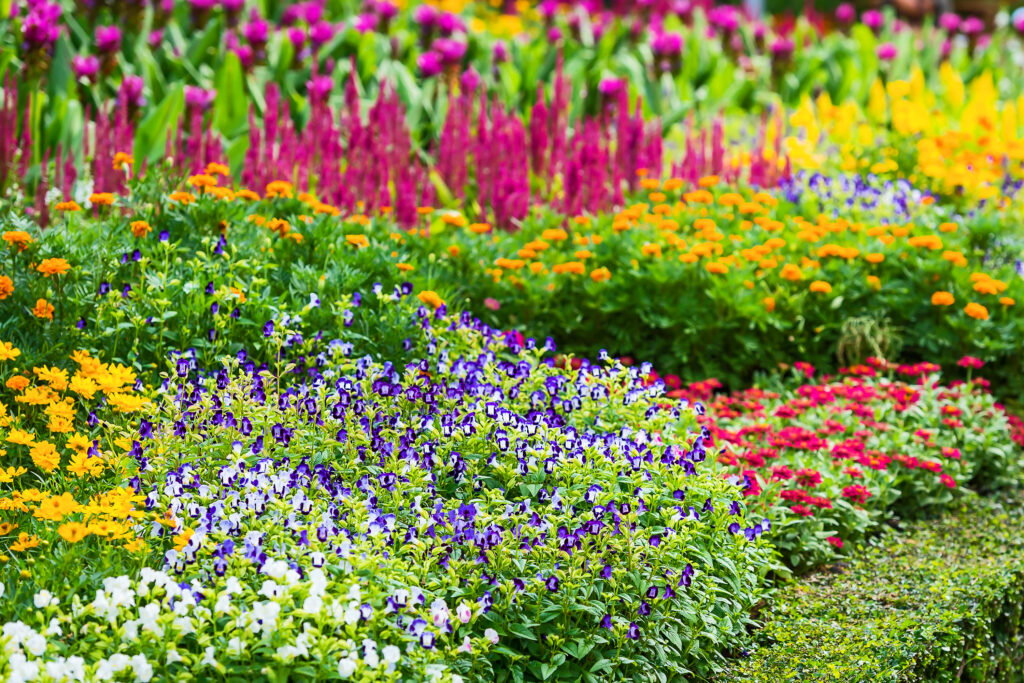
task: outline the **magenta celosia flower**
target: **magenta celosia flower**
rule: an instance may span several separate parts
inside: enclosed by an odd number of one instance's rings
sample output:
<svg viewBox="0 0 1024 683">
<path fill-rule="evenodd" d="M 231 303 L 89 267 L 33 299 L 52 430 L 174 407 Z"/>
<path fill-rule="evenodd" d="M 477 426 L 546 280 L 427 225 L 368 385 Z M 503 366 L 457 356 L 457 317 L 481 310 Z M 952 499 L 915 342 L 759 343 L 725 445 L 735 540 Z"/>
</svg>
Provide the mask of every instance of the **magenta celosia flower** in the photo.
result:
<svg viewBox="0 0 1024 683">
<path fill-rule="evenodd" d="M 354 21 L 353 25 L 356 30 L 361 33 L 367 33 L 376 31 L 380 19 L 376 14 L 367 12 L 360 15 Z"/>
<path fill-rule="evenodd" d="M 296 26 L 286 29 L 286 36 L 295 48 L 299 48 L 306 42 L 306 31 L 301 27 Z"/>
<path fill-rule="evenodd" d="M 897 48 L 892 42 L 887 42 L 877 46 L 876 53 L 878 58 L 884 61 L 892 61 L 897 55 Z"/>
<path fill-rule="evenodd" d="M 117 98 L 119 102 L 123 102 L 129 106 L 138 108 L 145 105 L 145 98 L 143 94 L 144 82 L 140 76 L 131 75 L 124 78 L 119 88 Z"/>
<path fill-rule="evenodd" d="M 31 7 L 21 26 L 22 40 L 28 51 L 41 49 L 48 52 L 53 46 L 60 34 L 60 27 L 58 22 L 61 12 L 60 6 L 56 4 L 50 4 L 44 1 Z M 18 7 L 15 2 L 14 7 Z"/>
<path fill-rule="evenodd" d="M 949 32 L 954 32 L 959 29 L 961 21 L 959 15 L 949 12 L 945 12 L 939 17 L 938 24 L 941 28 Z"/>
<path fill-rule="evenodd" d="M 442 66 L 441 56 L 437 52 L 428 51 L 421 54 L 417 59 L 417 65 L 422 75 L 427 78 L 435 76 L 441 72 Z"/>
<path fill-rule="evenodd" d="M 398 14 L 399 8 L 396 4 L 387 0 L 379 0 L 375 6 L 376 13 L 385 20 L 390 20 Z"/>
<path fill-rule="evenodd" d="M 163 29 L 158 29 L 150 32 L 147 38 L 147 42 L 150 47 L 154 48 L 158 46 L 162 43 L 164 35 Z"/>
<path fill-rule="evenodd" d="M 244 8 L 245 0 L 220 0 L 221 4 L 225 11 L 232 13 L 238 13 Z"/>
<path fill-rule="evenodd" d="M 792 39 L 788 37 L 784 37 L 780 36 L 773 41 L 770 47 L 773 57 L 779 59 L 787 59 L 792 55 L 795 49 L 795 45 Z"/>
<path fill-rule="evenodd" d="M 623 79 L 611 78 L 603 78 L 598 85 L 598 90 L 602 95 L 610 97 L 619 93 L 625 86 L 625 82 Z"/>
<path fill-rule="evenodd" d="M 242 35 L 248 42 L 258 46 L 266 43 L 268 39 L 269 25 L 265 20 L 257 17 L 248 22 L 242 26 Z"/>
<path fill-rule="evenodd" d="M 981 19 L 972 16 L 964 19 L 960 25 L 960 29 L 963 34 L 970 36 L 978 35 L 984 32 L 985 24 Z"/>
<path fill-rule="evenodd" d="M 508 58 L 508 49 L 506 45 L 503 41 L 496 41 L 493 47 L 493 58 L 496 63 L 500 63 L 505 62 Z"/>
<path fill-rule="evenodd" d="M 835 9 L 835 17 L 840 23 L 847 24 L 852 23 L 856 17 L 856 11 L 853 5 L 849 3 L 842 3 Z"/>
<path fill-rule="evenodd" d="M 85 78 L 90 80 L 98 73 L 100 65 L 99 59 L 95 56 L 91 55 L 77 55 L 72 58 L 72 68 L 77 78 Z"/>
<path fill-rule="evenodd" d="M 471 67 L 464 71 L 460 79 L 461 84 L 464 90 L 473 91 L 478 87 L 481 81 L 481 77 L 477 71 Z"/>
<path fill-rule="evenodd" d="M 448 38 L 440 38 L 433 42 L 432 48 L 440 57 L 443 63 L 447 65 L 457 64 L 461 61 L 467 50 L 467 44 Z"/>
<path fill-rule="evenodd" d="M 212 89 L 205 89 L 187 84 L 184 88 L 184 96 L 186 105 L 190 107 L 196 107 L 200 109 L 205 109 L 212 105 L 216 95 L 216 90 Z"/>
<path fill-rule="evenodd" d="M 433 27 L 437 21 L 438 17 L 438 12 L 433 6 L 424 4 L 418 6 L 413 10 L 412 17 L 414 21 L 422 27 L 427 28 Z"/>
<path fill-rule="evenodd" d="M 110 53 L 118 51 L 121 47 L 122 37 L 121 29 L 116 26 L 98 26 L 95 30 L 95 40 L 97 51 L 104 53 Z"/>
<path fill-rule="evenodd" d="M 319 21 L 310 28 L 309 33 L 310 42 L 315 46 L 320 46 L 330 41 L 333 37 L 335 33 L 335 29 L 333 25 L 325 21 Z"/>
<path fill-rule="evenodd" d="M 310 96 L 319 99 L 325 99 L 333 87 L 333 80 L 330 76 L 324 75 L 319 75 L 307 82 L 307 86 Z"/>
<path fill-rule="evenodd" d="M 681 54 L 683 45 L 683 38 L 681 34 L 677 33 L 663 33 L 656 36 L 651 44 L 652 49 L 656 54 L 664 56 L 671 56 Z"/>
<path fill-rule="evenodd" d="M 439 29 L 443 34 L 448 35 L 460 31 L 464 32 L 466 28 L 465 24 L 460 16 L 449 12 L 446 12 L 439 15 L 436 22 Z"/>
<path fill-rule="evenodd" d="M 881 12 L 874 10 L 869 10 L 864 12 L 861 19 L 864 25 L 871 29 L 876 31 L 882 27 L 884 23 L 884 18 Z"/>
</svg>

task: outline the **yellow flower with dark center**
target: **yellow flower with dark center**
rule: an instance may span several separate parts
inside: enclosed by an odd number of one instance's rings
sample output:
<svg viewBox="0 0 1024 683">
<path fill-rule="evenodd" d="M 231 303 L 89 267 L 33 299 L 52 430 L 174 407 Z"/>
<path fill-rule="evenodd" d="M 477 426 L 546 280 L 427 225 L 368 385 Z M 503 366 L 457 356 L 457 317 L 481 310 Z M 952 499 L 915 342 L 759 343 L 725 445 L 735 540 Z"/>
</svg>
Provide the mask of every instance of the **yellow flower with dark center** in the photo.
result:
<svg viewBox="0 0 1024 683">
<path fill-rule="evenodd" d="M 72 521 L 59 526 L 57 530 L 59 535 L 66 541 L 70 543 L 77 543 L 90 535 L 91 533 L 88 527 L 84 524 Z"/>
<path fill-rule="evenodd" d="M 39 506 L 33 514 L 34 518 L 51 521 L 58 521 L 71 514 L 81 511 L 82 507 L 69 492 L 65 492 L 57 496 L 52 496 L 41 502 Z"/>
<path fill-rule="evenodd" d="M 36 536 L 22 532 L 19 536 L 17 541 L 10 546 L 10 550 L 14 552 L 23 552 L 26 550 L 39 546 L 41 540 Z"/>
</svg>

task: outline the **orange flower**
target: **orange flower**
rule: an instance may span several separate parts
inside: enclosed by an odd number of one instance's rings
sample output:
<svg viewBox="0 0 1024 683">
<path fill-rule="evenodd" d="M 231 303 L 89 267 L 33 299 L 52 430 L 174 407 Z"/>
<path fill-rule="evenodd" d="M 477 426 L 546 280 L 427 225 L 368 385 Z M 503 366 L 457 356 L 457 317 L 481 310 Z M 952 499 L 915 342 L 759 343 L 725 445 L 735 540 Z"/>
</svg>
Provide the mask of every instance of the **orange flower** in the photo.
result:
<svg viewBox="0 0 1024 683">
<path fill-rule="evenodd" d="M 287 181 L 277 180 L 269 183 L 266 188 L 266 194 L 267 198 L 282 197 L 291 198 L 293 191 L 293 185 Z"/>
<path fill-rule="evenodd" d="M 980 320 L 987 320 L 989 317 L 989 313 L 986 307 L 977 303 L 971 302 L 965 306 L 964 311 L 969 317 Z"/>
<path fill-rule="evenodd" d="M 369 240 L 364 234 L 350 234 L 346 236 L 346 242 L 358 248 L 367 247 L 369 246 Z"/>
<path fill-rule="evenodd" d="M 947 291 L 938 291 L 932 294 L 931 301 L 932 305 L 937 306 L 951 306 L 955 301 L 953 294 Z"/>
<path fill-rule="evenodd" d="M 217 182 L 215 178 L 206 174 L 197 174 L 189 177 L 187 181 L 189 185 L 198 188 L 204 188 L 216 186 Z"/>
<path fill-rule="evenodd" d="M 123 152 L 117 152 L 113 158 L 112 166 L 114 170 L 120 171 L 125 164 L 130 166 L 134 164 L 134 159 L 130 154 Z"/>
<path fill-rule="evenodd" d="M 0 300 L 6 299 L 9 296 L 15 292 L 13 282 L 7 275 L 0 275 Z"/>
<path fill-rule="evenodd" d="M 762 303 L 765 309 L 769 312 L 774 312 L 776 304 L 774 297 L 769 297 L 762 298 Z"/>
<path fill-rule="evenodd" d="M 601 282 L 609 280 L 611 276 L 610 272 L 606 267 L 602 267 L 593 270 L 590 274 L 591 279 L 595 282 Z"/>
<path fill-rule="evenodd" d="M 436 309 L 444 305 L 445 303 L 436 292 L 430 290 L 426 290 L 419 293 L 417 297 L 421 302 L 432 307 L 432 308 Z"/>
<path fill-rule="evenodd" d="M 63 274 L 70 269 L 70 265 L 64 258 L 52 258 L 45 259 L 38 265 L 36 270 L 41 273 L 46 277 Z"/>
<path fill-rule="evenodd" d="M 7 231 L 3 233 L 2 238 L 4 241 L 18 248 L 19 252 L 25 250 L 29 244 L 35 242 L 28 232 L 18 230 L 20 231 Z"/>
<path fill-rule="evenodd" d="M 457 257 L 460 253 L 460 247 L 457 245 L 451 245 L 446 249 L 452 257 Z"/>
<path fill-rule="evenodd" d="M 935 235 L 923 235 L 919 236 L 915 236 L 908 239 L 908 245 L 915 247 L 924 247 L 933 250 L 937 250 L 942 249 L 943 245 L 941 238 Z"/>
<path fill-rule="evenodd" d="M 551 242 L 563 241 L 568 239 L 568 233 L 564 230 L 560 228 L 553 229 L 547 229 L 542 232 L 542 239 Z"/>
<path fill-rule="evenodd" d="M 724 274 L 728 272 L 728 266 L 724 263 L 717 261 L 707 263 L 705 267 L 708 272 L 715 274 Z"/>
<path fill-rule="evenodd" d="M 719 182 L 719 177 L 715 175 L 707 176 L 699 178 L 698 184 L 702 188 L 706 188 L 711 187 L 715 185 Z"/>
<path fill-rule="evenodd" d="M 660 244 L 645 243 L 647 244 L 642 245 L 641 250 L 642 253 L 647 256 L 653 256 L 657 258 L 660 258 L 662 254 L 662 250 Z"/>
<path fill-rule="evenodd" d="M 14 391 L 20 391 L 26 388 L 30 383 L 29 379 L 21 375 L 14 375 L 7 380 L 5 384 L 6 387 Z"/>
<path fill-rule="evenodd" d="M 1000 304 L 1007 306 L 1015 306 L 1015 301 L 1013 298 L 1004 296 L 999 299 Z"/>
<path fill-rule="evenodd" d="M 467 227 L 470 231 L 476 234 L 482 234 L 487 233 L 491 231 L 491 226 L 487 223 L 472 223 Z"/>
<path fill-rule="evenodd" d="M 435 209 L 431 206 L 419 206 L 416 210 L 419 215 L 427 215 L 433 213 Z"/>
<path fill-rule="evenodd" d="M 36 547 L 41 543 L 38 537 L 34 535 L 31 536 L 23 531 L 19 536 L 17 541 L 10 545 L 10 550 L 16 552 L 22 552 L 28 549 Z"/>
<path fill-rule="evenodd" d="M 395 265 L 400 271 L 407 272 L 414 270 L 414 266 L 410 264 L 402 262 L 400 262 Z"/>
<path fill-rule="evenodd" d="M 82 210 L 80 205 L 76 202 L 72 200 L 59 202 L 54 206 L 55 210 L 63 212 L 76 212 Z"/>
<path fill-rule="evenodd" d="M 204 173 L 211 176 L 220 175 L 226 176 L 230 174 L 230 170 L 226 165 L 214 162 L 210 162 L 206 167 Z"/>
<path fill-rule="evenodd" d="M 31 312 L 37 317 L 52 320 L 54 309 L 53 305 L 48 303 L 45 299 L 39 298 Z"/>
<path fill-rule="evenodd" d="M 810 292 L 821 293 L 826 294 L 831 293 L 832 289 L 831 285 L 827 281 L 817 280 L 810 284 Z"/>
<path fill-rule="evenodd" d="M 139 220 L 130 222 L 130 227 L 133 234 L 136 238 L 141 238 L 146 236 L 152 229 L 152 228 L 148 222 L 143 220 Z"/>
<path fill-rule="evenodd" d="M 576 261 L 570 261 L 555 265 L 552 269 L 554 273 L 559 274 L 567 273 L 580 275 L 585 274 L 586 270 L 585 266 L 582 262 Z"/>
<path fill-rule="evenodd" d="M 260 197 L 257 193 L 251 190 L 243 189 L 239 190 L 235 193 L 235 198 L 245 199 L 253 201 L 259 201 Z"/>
<path fill-rule="evenodd" d="M 780 276 L 784 279 L 792 281 L 796 281 L 803 278 L 803 274 L 799 267 L 793 264 L 785 264 L 780 271 Z"/>
<path fill-rule="evenodd" d="M 946 233 L 955 232 L 958 227 L 956 223 L 949 222 L 945 222 L 940 224 L 938 228 L 941 232 Z"/>
<path fill-rule="evenodd" d="M 865 255 L 865 259 L 870 263 L 875 264 L 883 262 L 885 260 L 885 256 L 883 253 L 879 253 L 869 253 Z"/>
<path fill-rule="evenodd" d="M 93 205 L 102 206 L 108 206 L 113 204 L 115 200 L 114 194 L 110 193 L 93 193 L 89 196 L 89 200 Z"/>
<path fill-rule="evenodd" d="M 188 192 L 176 191 L 167 196 L 172 201 L 181 203 L 187 205 L 195 201 L 195 196 Z"/>
</svg>

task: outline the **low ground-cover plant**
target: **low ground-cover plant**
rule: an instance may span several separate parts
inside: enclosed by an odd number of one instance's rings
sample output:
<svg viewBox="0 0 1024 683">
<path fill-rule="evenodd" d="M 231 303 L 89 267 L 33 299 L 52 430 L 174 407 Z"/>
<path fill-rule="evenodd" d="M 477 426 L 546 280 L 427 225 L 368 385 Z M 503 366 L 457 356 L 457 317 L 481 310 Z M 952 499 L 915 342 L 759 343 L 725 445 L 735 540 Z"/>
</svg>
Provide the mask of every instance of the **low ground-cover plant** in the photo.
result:
<svg viewBox="0 0 1024 683">
<path fill-rule="evenodd" d="M 847 562 L 842 562 L 786 588 L 776 597 L 765 630 L 757 634 L 755 646 L 715 681 L 764 682 L 795 680 L 828 683 L 843 681 L 913 681 L 942 683 L 962 680 L 1008 682 L 1020 679 L 1024 547 L 1021 542 L 1022 500 L 1016 494 L 1007 498 L 969 498 L 950 516 L 915 524 L 903 533 L 885 533 Z"/>
<path fill-rule="evenodd" d="M 97 425 L 129 446 L 123 455 L 91 455 L 119 463 L 129 486 L 133 545 L 144 567 L 107 555 L 109 565 L 98 566 L 72 548 L 90 541 L 91 525 L 72 538 L 50 538 L 48 562 L 30 564 L 38 549 L 10 546 L 5 571 L 6 672 L 23 677 L 40 670 L 100 672 L 130 668 L 141 679 L 158 667 L 181 679 L 256 670 L 283 679 L 459 676 L 505 680 L 643 679 L 716 670 L 722 647 L 739 641 L 753 605 L 763 597 L 771 558 L 769 522 L 745 516 L 739 484 L 706 471 L 705 432 L 697 427 L 694 410 L 679 403 L 661 407 L 663 386 L 616 362 L 562 369 L 541 358 L 551 345 L 490 329 L 468 315 L 454 316 L 401 295 L 392 306 L 413 317 L 423 332 L 416 359 L 402 366 L 353 355 L 352 343 L 300 332 L 294 319 L 272 321 L 264 333 L 281 354 L 279 363 L 262 368 L 242 354 L 220 369 L 203 369 L 192 353 L 179 355 L 142 419 Z M 22 501 L 12 519 L 27 530 L 53 534 L 45 520 L 83 526 L 94 511 L 66 499 L 57 510 L 49 493 L 27 496 L 18 485 L 10 497 Z M 61 557 L 77 557 L 89 579 L 87 592 L 61 569 Z M 12 456 L 20 464 L 30 463 L 20 447 Z"/>
</svg>

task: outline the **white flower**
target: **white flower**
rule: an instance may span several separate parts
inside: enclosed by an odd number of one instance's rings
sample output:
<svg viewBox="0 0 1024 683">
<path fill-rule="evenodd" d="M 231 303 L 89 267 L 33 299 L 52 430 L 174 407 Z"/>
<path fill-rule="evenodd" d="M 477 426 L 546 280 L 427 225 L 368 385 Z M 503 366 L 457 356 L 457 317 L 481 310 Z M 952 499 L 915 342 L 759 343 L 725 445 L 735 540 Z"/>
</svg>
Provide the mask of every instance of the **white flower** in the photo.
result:
<svg viewBox="0 0 1024 683">
<path fill-rule="evenodd" d="M 472 653 L 472 645 L 470 637 L 468 635 L 464 637 L 462 645 L 458 649 L 458 651 L 468 653 Z"/>
<path fill-rule="evenodd" d="M 401 652 L 399 648 L 393 645 L 387 645 L 381 651 L 384 661 L 389 664 L 394 664 L 401 660 Z"/>
<path fill-rule="evenodd" d="M 136 678 L 143 683 L 147 683 L 152 679 L 154 671 L 152 666 L 143 654 L 138 654 L 131 657 L 131 665 Z"/>
<path fill-rule="evenodd" d="M 280 596 L 283 592 L 282 586 L 281 586 L 272 580 L 268 579 L 263 582 L 261 589 L 257 592 L 270 600 Z"/>
<path fill-rule="evenodd" d="M 36 593 L 33 598 L 34 604 L 37 609 L 41 609 L 52 606 L 56 606 L 60 601 L 47 590 L 43 589 Z"/>
<path fill-rule="evenodd" d="M 493 628 L 489 628 L 485 630 L 484 635 L 492 644 L 497 644 L 499 641 L 499 636 L 497 632 Z"/>
<path fill-rule="evenodd" d="M 237 656 L 242 654 L 245 649 L 245 642 L 239 637 L 230 638 L 227 644 L 227 651 L 232 654 Z"/>
<path fill-rule="evenodd" d="M 161 606 L 157 603 L 150 603 L 139 609 L 139 617 L 138 621 L 141 628 L 147 631 L 162 635 L 164 629 L 158 622 Z"/>
<path fill-rule="evenodd" d="M 317 596 L 310 596 L 305 599 L 302 610 L 310 614 L 319 614 L 323 608 L 323 599 Z"/>
<path fill-rule="evenodd" d="M 170 648 L 167 652 L 165 663 L 168 666 L 174 663 L 180 662 L 184 661 L 176 649 Z"/>
<path fill-rule="evenodd" d="M 367 666 L 371 668 L 375 668 L 379 665 L 380 661 L 379 657 L 376 651 L 372 649 L 368 649 L 365 654 L 363 658 L 363 663 Z"/>
<path fill-rule="evenodd" d="M 0 597 L 1 599 L 5 592 L 5 587 L 3 583 L 1 581 L 0 583 Z"/>
<path fill-rule="evenodd" d="M 287 563 L 282 560 L 267 560 L 264 564 L 260 571 L 274 579 L 280 579 L 284 577 L 289 568 Z"/>
<path fill-rule="evenodd" d="M 46 650 L 47 643 L 46 639 L 43 635 L 33 631 L 24 641 L 24 647 L 28 652 L 37 657 L 41 656 Z"/>
<path fill-rule="evenodd" d="M 343 617 L 345 623 L 350 625 L 358 622 L 360 618 L 360 611 L 356 608 L 350 607 L 345 610 Z"/>
<path fill-rule="evenodd" d="M 202 665 L 209 666 L 217 668 L 219 663 L 215 657 L 216 651 L 214 647 L 210 646 L 205 649 L 203 658 L 201 662 Z"/>
<path fill-rule="evenodd" d="M 9 659 L 7 663 L 9 670 L 9 677 L 6 679 L 7 683 L 20 683 L 27 681 L 35 680 L 39 674 L 39 663 L 34 661 L 28 661 L 24 654 L 18 653 L 14 653 Z"/>
<path fill-rule="evenodd" d="M 469 622 L 472 616 L 472 608 L 467 603 L 463 602 L 456 607 L 456 613 L 460 621 L 465 624 Z"/>
<path fill-rule="evenodd" d="M 50 636 L 62 636 L 63 634 L 59 619 L 55 617 L 50 620 L 47 630 L 45 631 L 45 635 Z"/>
<path fill-rule="evenodd" d="M 338 672 L 342 679 L 348 679 L 355 671 L 357 667 L 356 663 L 352 660 L 348 658 L 344 658 L 339 661 L 338 666 Z"/>
</svg>

